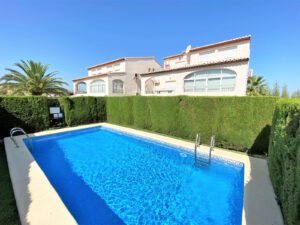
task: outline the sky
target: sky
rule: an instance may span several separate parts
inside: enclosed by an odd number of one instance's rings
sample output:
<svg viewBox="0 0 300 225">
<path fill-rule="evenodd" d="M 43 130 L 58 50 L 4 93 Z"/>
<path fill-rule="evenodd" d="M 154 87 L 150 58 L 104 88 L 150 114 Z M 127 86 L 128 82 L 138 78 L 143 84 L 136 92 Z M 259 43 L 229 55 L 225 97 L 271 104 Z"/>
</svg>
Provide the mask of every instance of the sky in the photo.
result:
<svg viewBox="0 0 300 225">
<path fill-rule="evenodd" d="M 164 56 L 180 53 L 190 44 L 195 47 L 251 34 L 251 47 L 250 66 L 253 70 L 254 74 L 263 76 L 271 88 L 277 81 L 281 86 L 287 85 L 290 92 L 300 89 L 300 0 L 263 0 L 177 0 L 138 0 L 109 1 L 93 0 L 0 0 L 0 77 L 6 73 L 5 68 L 12 68 L 14 63 L 22 59 L 27 60 L 31 59 L 50 65 L 50 70 L 59 72 L 59 76 L 70 84 L 69 89 L 72 90 L 72 79 L 87 75 L 87 67 L 107 61 L 126 56 L 155 56 L 161 64 Z"/>
</svg>

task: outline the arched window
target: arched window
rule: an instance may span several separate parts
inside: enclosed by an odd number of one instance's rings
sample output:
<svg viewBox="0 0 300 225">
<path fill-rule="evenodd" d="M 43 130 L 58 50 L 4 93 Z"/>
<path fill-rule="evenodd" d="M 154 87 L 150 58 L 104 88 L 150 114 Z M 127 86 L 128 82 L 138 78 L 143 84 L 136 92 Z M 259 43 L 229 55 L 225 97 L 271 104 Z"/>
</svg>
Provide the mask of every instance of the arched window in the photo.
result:
<svg viewBox="0 0 300 225">
<path fill-rule="evenodd" d="M 113 93 L 116 93 L 123 94 L 124 91 L 123 86 L 124 82 L 121 80 L 116 79 L 118 80 L 113 80 L 113 84 L 112 82 L 113 88 Z"/>
<path fill-rule="evenodd" d="M 155 83 L 153 79 L 154 78 L 149 78 L 145 83 L 145 90 L 146 94 L 154 94 L 155 90 Z"/>
<path fill-rule="evenodd" d="M 101 80 L 96 80 L 92 82 L 91 81 L 90 88 L 91 93 L 105 93 L 105 81 L 100 79 Z"/>
<path fill-rule="evenodd" d="M 81 82 L 77 84 L 77 89 L 76 94 L 86 94 L 87 93 L 87 89 L 86 84 L 87 83 Z"/>
<path fill-rule="evenodd" d="M 209 70 L 206 70 L 194 72 L 188 75 L 184 78 L 184 92 L 217 92 L 221 91 L 225 92 L 230 91 L 234 91 L 235 87 L 236 79 L 236 74 L 234 71 L 226 69 L 213 69 Z"/>
</svg>

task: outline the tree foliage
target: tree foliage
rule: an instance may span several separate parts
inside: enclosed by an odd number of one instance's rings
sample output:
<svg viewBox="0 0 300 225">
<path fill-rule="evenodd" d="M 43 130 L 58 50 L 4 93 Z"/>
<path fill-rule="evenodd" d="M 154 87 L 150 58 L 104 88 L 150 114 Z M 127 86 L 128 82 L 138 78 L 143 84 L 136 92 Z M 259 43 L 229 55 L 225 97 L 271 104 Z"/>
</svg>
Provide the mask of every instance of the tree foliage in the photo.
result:
<svg viewBox="0 0 300 225">
<path fill-rule="evenodd" d="M 291 96 L 293 98 L 300 98 L 300 90 L 296 90 L 298 91 L 293 92 Z"/>
<path fill-rule="evenodd" d="M 271 92 L 272 96 L 280 96 L 280 87 L 277 81 L 274 85 L 273 89 L 272 90 L 272 94 Z"/>
<path fill-rule="evenodd" d="M 248 78 L 247 85 L 247 95 L 250 96 L 265 96 L 269 95 L 269 91 L 268 90 L 267 85 L 263 77 L 261 76 L 252 76 Z"/>
<path fill-rule="evenodd" d="M 282 89 L 281 97 L 284 98 L 289 98 L 289 94 L 287 86 L 288 85 L 284 85 Z"/>
<path fill-rule="evenodd" d="M 69 93 L 63 86 L 68 84 L 55 76 L 59 73 L 57 72 L 48 72 L 49 67 L 39 62 L 35 62 L 31 60 L 25 61 L 22 60 L 18 63 L 13 64 L 18 68 L 16 69 L 5 68 L 9 73 L 0 78 L 0 85 L 1 89 L 6 91 L 10 91 L 12 95 L 66 95 Z"/>
</svg>

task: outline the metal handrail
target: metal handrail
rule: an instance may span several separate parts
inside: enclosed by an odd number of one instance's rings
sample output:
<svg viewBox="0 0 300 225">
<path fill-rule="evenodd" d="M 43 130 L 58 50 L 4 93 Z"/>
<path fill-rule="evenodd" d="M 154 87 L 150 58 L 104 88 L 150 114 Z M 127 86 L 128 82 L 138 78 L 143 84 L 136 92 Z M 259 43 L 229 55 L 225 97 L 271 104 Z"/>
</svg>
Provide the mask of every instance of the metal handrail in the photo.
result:
<svg viewBox="0 0 300 225">
<path fill-rule="evenodd" d="M 199 147 L 200 143 L 200 136 L 198 132 L 196 135 L 195 141 L 194 154 L 194 158 L 195 166 L 197 163 L 197 148 Z"/>
<path fill-rule="evenodd" d="M 211 153 L 214 149 L 215 143 L 215 135 L 211 136 L 211 140 L 209 149 L 207 161 L 206 162 L 206 158 L 204 156 L 205 160 L 201 158 L 199 154 L 199 157 L 197 153 L 198 148 L 200 145 L 200 136 L 197 132 L 196 136 L 194 152 L 194 160 L 195 166 L 201 165 L 201 163 L 206 165 L 210 164 L 211 160 Z"/>
<path fill-rule="evenodd" d="M 32 139 L 22 128 L 18 127 L 15 127 L 11 129 L 10 132 L 10 137 L 11 139 L 14 143 L 17 149 L 18 147 L 19 149 L 19 146 L 13 136 L 15 133 L 20 132 L 27 137 L 27 140 L 28 138 L 30 142 L 30 146 L 32 150 Z"/>
<path fill-rule="evenodd" d="M 211 151 L 215 150 L 214 149 L 215 143 L 215 136 L 213 136 L 215 135 L 211 136 L 211 141 L 209 151 L 209 164 L 211 161 Z"/>
</svg>

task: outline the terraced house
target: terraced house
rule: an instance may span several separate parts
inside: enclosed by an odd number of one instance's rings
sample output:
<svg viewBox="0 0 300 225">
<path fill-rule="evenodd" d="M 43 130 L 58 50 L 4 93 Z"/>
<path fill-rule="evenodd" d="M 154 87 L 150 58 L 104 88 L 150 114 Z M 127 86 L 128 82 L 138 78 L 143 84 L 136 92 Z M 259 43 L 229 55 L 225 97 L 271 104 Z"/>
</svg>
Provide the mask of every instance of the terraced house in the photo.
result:
<svg viewBox="0 0 300 225">
<path fill-rule="evenodd" d="M 141 85 L 140 80 L 138 74 L 157 70 L 161 68 L 160 64 L 156 61 L 154 57 L 126 57 L 92 66 L 88 68 L 88 76 L 83 77 L 73 80 L 74 90 L 75 95 L 105 96 L 124 95 L 138 95 L 141 91 Z"/>
<path fill-rule="evenodd" d="M 169 56 L 164 58 L 163 67 L 161 67 L 154 57 L 128 57 L 111 61 L 88 68 L 88 76 L 74 80 L 74 89 L 76 95 L 171 95 L 189 95 L 212 96 L 242 96 L 246 95 L 247 79 L 251 74 L 249 67 L 251 36 L 247 36 L 238 38 L 194 48 L 188 46 L 185 51 L 175 55 Z"/>
</svg>

